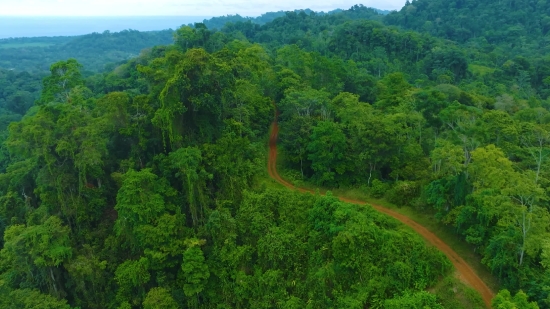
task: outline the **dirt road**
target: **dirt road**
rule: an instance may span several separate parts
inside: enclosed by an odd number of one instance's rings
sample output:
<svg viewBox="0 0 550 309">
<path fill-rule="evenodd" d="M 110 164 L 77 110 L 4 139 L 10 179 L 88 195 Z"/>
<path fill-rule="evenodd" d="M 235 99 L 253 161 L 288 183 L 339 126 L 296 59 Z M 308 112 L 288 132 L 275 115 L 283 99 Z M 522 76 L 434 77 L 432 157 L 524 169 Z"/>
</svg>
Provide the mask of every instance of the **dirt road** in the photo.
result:
<svg viewBox="0 0 550 309">
<path fill-rule="evenodd" d="M 494 295 L 493 293 L 466 262 L 451 248 L 434 234 L 424 227 L 406 216 L 384 207 L 369 203 L 375 209 L 380 212 L 388 215 L 396 219 L 409 226 L 433 245 L 445 254 L 453 264 L 461 280 L 479 292 L 488 308 L 490 308 L 491 301 Z M 304 192 L 315 193 L 311 190 L 297 187 L 286 181 L 278 174 L 276 166 L 277 158 L 277 141 L 279 129 L 277 122 L 277 116 L 275 116 L 275 120 L 272 125 L 272 132 L 270 138 L 270 145 L 268 165 L 268 170 L 270 177 L 285 186 L 289 188 Z M 362 205 L 368 204 L 362 201 L 354 200 L 341 197 L 337 197 L 342 201 Z"/>
</svg>

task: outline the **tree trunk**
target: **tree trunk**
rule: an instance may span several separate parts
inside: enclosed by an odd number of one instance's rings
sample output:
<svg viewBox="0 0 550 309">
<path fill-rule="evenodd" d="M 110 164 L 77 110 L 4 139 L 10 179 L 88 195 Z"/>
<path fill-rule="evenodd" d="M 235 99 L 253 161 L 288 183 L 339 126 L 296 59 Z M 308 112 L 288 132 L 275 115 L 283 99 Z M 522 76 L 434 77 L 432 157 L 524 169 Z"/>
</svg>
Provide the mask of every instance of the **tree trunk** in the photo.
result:
<svg viewBox="0 0 550 309">
<path fill-rule="evenodd" d="M 303 160 L 301 155 L 300 157 L 300 164 L 301 170 L 302 180 L 304 179 L 303 164 Z"/>
<path fill-rule="evenodd" d="M 52 283 L 56 296 L 59 297 L 59 295 L 56 284 L 55 276 L 54 276 L 52 267 L 50 267 L 50 274 L 52 281 Z"/>
</svg>

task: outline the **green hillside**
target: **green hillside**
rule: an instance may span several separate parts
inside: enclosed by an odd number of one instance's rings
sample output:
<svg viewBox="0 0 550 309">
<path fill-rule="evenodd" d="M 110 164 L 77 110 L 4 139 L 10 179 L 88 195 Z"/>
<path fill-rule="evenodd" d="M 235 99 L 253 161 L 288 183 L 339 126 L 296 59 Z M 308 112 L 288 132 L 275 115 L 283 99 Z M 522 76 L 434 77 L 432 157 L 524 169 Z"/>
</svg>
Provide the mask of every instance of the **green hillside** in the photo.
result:
<svg viewBox="0 0 550 309">
<path fill-rule="evenodd" d="M 128 60 L 139 55 L 142 50 L 157 45 L 171 44 L 173 31 L 169 30 L 146 32 L 141 32 L 133 30 L 126 30 L 119 32 L 113 32 L 95 33 L 81 36 L 69 37 L 35 38 L 22 38 L 0 39 L 0 68 L 37 73 L 47 71 L 52 63 L 70 58 L 76 58 L 85 66 L 86 71 L 99 72 L 104 71 L 107 64 L 113 64 Z"/>
<path fill-rule="evenodd" d="M 463 43 L 469 42 L 473 45 L 483 49 L 501 47 L 503 52 L 526 55 L 544 55 L 548 53 L 548 42 L 547 35 L 550 28 L 550 3 L 546 1 L 516 0 L 511 1 L 491 0 L 478 1 L 462 0 L 451 1 L 435 0 L 415 0 L 411 2 L 407 0 L 406 5 L 398 12 L 392 12 L 383 20 L 389 25 L 394 25 Z"/>
<path fill-rule="evenodd" d="M 227 23 L 248 22 L 260 25 L 263 25 L 272 21 L 277 18 L 286 16 L 290 12 L 281 11 L 276 12 L 269 12 L 257 17 L 243 17 L 237 14 L 235 15 L 231 15 L 216 17 L 202 21 L 209 29 L 222 29 Z M 382 20 L 383 16 L 389 14 L 390 11 L 371 8 L 367 8 L 362 5 L 357 5 L 354 7 L 365 9 L 370 13 L 369 19 Z M 338 9 L 328 12 L 315 12 L 309 9 L 302 10 L 295 10 L 292 12 L 298 14 L 302 13 L 308 15 L 314 13 L 317 15 L 322 15 L 345 14 L 349 12 L 349 10 Z M 366 16 L 362 16 L 362 18 L 367 18 Z"/>
<path fill-rule="evenodd" d="M 211 22 L 230 22 L 210 30 L 207 22 L 168 31 L 145 33 L 131 31 L 52 39 L 53 45 L 20 47 L 16 44 L 48 44 L 48 39 L 0 41 L 0 55 L 0 123 L 0 308 L 51 308 L 401 308 L 436 309 L 485 308 L 479 289 L 453 271 L 452 261 L 404 225 L 369 206 L 350 205 L 331 195 L 307 194 L 280 188 L 266 170 L 269 143 L 278 143 L 280 160 L 275 167 L 287 181 L 304 186 L 356 192 L 367 199 L 394 205 L 432 222 L 452 238 L 446 245 L 467 256 L 478 276 L 496 290 L 492 308 L 550 309 L 550 60 L 534 41 L 545 34 L 541 24 L 525 23 L 525 45 L 513 45 L 512 33 L 494 34 L 499 23 L 504 26 L 521 20 L 519 2 L 502 2 L 503 10 L 489 18 L 482 14 L 497 2 L 453 2 L 450 6 L 434 0 L 416 1 L 387 16 L 363 5 L 326 14 L 296 10 L 263 22 L 226 16 Z M 477 25 L 463 24 L 473 37 L 457 37 L 460 11 L 482 20 Z M 415 28 L 424 20 L 449 15 L 448 30 Z M 281 130 L 270 133 L 274 119 Z"/>
</svg>

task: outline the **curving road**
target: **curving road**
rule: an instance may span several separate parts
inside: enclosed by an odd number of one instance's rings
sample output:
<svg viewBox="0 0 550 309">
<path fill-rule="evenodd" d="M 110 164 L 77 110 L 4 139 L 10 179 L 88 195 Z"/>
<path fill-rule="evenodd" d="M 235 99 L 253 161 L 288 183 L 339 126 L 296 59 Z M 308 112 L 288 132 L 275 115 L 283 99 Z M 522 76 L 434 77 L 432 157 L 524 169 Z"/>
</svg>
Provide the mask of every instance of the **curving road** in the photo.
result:
<svg viewBox="0 0 550 309">
<path fill-rule="evenodd" d="M 384 207 L 369 203 L 375 210 L 390 216 L 409 226 L 447 256 L 454 266 L 459 275 L 460 279 L 464 282 L 469 285 L 480 293 L 487 307 L 491 308 L 491 300 L 495 295 L 466 262 L 451 248 L 434 234 L 424 227 L 406 216 Z M 279 129 L 277 121 L 277 115 L 275 115 L 275 119 L 272 125 L 272 132 L 270 137 L 268 167 L 269 176 L 286 187 L 306 193 L 315 193 L 311 190 L 297 187 L 286 181 L 279 175 L 276 167 L 277 157 L 277 141 Z M 368 204 L 362 201 L 349 199 L 342 197 L 338 197 L 341 201 L 362 205 Z"/>
</svg>

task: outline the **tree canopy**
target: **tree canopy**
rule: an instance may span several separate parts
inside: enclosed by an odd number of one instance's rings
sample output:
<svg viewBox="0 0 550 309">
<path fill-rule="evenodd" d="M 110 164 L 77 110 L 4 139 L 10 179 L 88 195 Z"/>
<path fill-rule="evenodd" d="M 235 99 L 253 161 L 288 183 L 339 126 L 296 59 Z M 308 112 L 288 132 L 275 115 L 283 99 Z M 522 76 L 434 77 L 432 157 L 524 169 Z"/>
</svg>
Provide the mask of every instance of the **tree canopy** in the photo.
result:
<svg viewBox="0 0 550 309">
<path fill-rule="evenodd" d="M 407 228 L 372 208 L 345 203 L 332 196 L 304 194 L 275 187 L 265 174 L 267 140 L 274 116 L 279 121 L 280 172 L 290 182 L 325 188 L 351 189 L 371 198 L 382 199 L 447 225 L 457 239 L 495 277 L 501 290 L 493 300 L 493 308 L 550 308 L 550 208 L 548 192 L 550 181 L 550 63 L 544 53 L 544 3 L 455 1 L 447 6 L 440 0 L 418 0 L 387 16 L 361 5 L 325 14 L 304 10 L 264 15 L 256 20 L 228 16 L 164 32 L 144 33 L 131 31 L 88 35 L 67 40 L 55 37 L 56 47 L 33 50 L 37 71 L 24 62 L 14 70 L 0 68 L 0 305 L 10 308 L 483 308 L 479 297 L 453 277 L 451 261 Z M 0 65 L 16 62 L 26 54 L 2 47 Z M 83 55 L 72 54 L 95 45 Z"/>
</svg>

